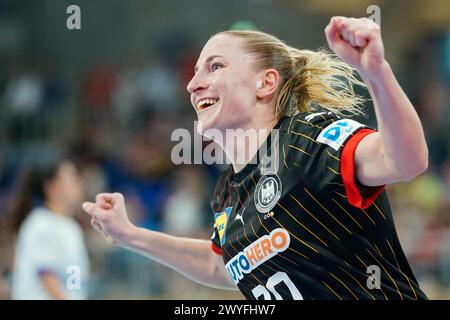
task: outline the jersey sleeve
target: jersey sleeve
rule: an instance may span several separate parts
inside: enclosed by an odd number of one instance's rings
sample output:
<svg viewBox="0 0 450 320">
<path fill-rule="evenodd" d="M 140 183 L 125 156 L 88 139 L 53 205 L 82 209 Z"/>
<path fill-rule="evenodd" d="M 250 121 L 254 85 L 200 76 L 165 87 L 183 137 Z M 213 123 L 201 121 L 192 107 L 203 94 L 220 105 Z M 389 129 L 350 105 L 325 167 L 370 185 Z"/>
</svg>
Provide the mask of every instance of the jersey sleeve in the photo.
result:
<svg viewBox="0 0 450 320">
<path fill-rule="evenodd" d="M 213 232 L 211 238 L 211 248 L 216 254 L 221 255 L 222 255 L 222 253 L 220 241 L 219 235 L 217 230 L 217 226 L 214 222 Z"/>
<path fill-rule="evenodd" d="M 353 206 L 364 209 L 371 205 L 380 193 L 384 190 L 384 186 L 368 187 L 359 183 L 355 175 L 354 155 L 358 143 L 366 136 L 377 131 L 351 119 L 340 118 L 330 112 L 321 112 L 317 113 L 299 114 L 293 118 L 288 130 L 289 138 L 289 160 L 297 173 L 306 183 L 322 192 L 329 192 L 336 196 L 344 198 Z"/>
</svg>

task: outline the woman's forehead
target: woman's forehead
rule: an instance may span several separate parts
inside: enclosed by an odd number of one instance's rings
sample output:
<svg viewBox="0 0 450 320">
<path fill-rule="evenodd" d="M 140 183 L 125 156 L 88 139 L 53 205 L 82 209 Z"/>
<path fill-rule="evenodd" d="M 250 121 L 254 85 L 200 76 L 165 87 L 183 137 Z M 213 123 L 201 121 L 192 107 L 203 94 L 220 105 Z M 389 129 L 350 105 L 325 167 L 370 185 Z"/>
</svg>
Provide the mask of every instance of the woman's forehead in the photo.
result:
<svg viewBox="0 0 450 320">
<path fill-rule="evenodd" d="M 233 36 L 225 34 L 220 34 L 212 37 L 208 41 L 203 48 L 201 52 L 198 60 L 198 64 L 202 63 L 212 56 L 222 56 L 229 59 L 234 59 L 245 58 L 246 54 L 243 47 L 243 39 Z"/>
<path fill-rule="evenodd" d="M 65 174 L 76 174 L 77 171 L 75 165 L 70 161 L 64 161 L 60 164 L 59 169 L 60 174 L 62 172 Z"/>
</svg>

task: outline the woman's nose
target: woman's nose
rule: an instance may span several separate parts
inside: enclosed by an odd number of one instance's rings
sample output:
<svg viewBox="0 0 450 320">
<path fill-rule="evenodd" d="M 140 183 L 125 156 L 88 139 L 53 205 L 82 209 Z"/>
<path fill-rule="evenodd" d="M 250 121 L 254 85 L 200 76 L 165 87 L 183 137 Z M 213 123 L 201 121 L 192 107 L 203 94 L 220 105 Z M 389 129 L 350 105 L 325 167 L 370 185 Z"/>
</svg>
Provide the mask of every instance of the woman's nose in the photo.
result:
<svg viewBox="0 0 450 320">
<path fill-rule="evenodd" d="M 191 94 L 199 90 L 206 89 L 208 86 L 206 82 L 207 81 L 204 81 L 199 74 L 198 72 L 197 74 L 195 74 L 187 86 L 187 91 Z"/>
</svg>

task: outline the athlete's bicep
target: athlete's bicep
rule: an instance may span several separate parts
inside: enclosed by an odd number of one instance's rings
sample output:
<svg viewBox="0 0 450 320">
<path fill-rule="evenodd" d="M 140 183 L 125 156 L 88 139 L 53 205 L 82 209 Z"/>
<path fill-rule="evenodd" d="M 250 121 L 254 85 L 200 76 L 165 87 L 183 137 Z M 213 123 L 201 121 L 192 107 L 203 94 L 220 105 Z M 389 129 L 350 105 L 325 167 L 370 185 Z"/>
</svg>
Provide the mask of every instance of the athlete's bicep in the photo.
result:
<svg viewBox="0 0 450 320">
<path fill-rule="evenodd" d="M 374 132 L 363 137 L 359 142 L 356 147 L 354 155 L 355 171 L 355 175 L 360 184 L 367 186 L 377 186 L 390 184 L 398 181 L 397 175 L 391 170 L 387 164 L 382 147 L 379 132 Z"/>
</svg>

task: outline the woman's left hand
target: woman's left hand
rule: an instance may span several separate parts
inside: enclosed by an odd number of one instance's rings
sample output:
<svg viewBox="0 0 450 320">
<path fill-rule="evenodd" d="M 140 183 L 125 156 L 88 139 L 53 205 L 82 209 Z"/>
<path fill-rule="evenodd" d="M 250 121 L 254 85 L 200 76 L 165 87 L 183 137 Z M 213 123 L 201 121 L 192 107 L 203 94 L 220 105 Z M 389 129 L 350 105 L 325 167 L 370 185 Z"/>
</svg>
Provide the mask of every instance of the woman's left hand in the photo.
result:
<svg viewBox="0 0 450 320">
<path fill-rule="evenodd" d="M 335 52 L 338 57 L 348 64 L 357 69 L 363 78 L 371 75 L 377 72 L 382 64 L 385 62 L 384 55 L 384 48 L 381 36 L 380 26 L 372 20 L 365 18 L 349 18 L 337 16 L 331 18 L 330 22 L 325 29 L 326 37 L 330 48 Z"/>
</svg>

